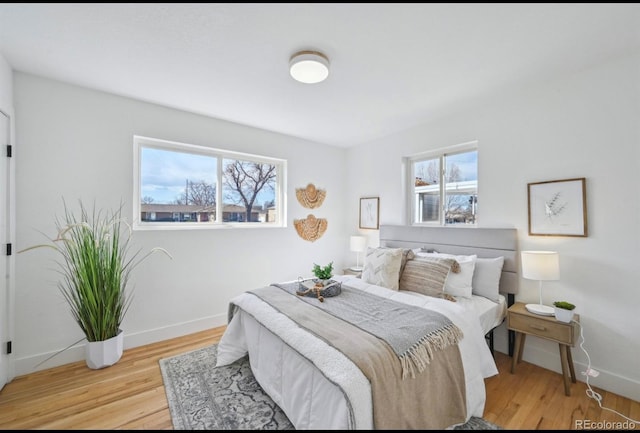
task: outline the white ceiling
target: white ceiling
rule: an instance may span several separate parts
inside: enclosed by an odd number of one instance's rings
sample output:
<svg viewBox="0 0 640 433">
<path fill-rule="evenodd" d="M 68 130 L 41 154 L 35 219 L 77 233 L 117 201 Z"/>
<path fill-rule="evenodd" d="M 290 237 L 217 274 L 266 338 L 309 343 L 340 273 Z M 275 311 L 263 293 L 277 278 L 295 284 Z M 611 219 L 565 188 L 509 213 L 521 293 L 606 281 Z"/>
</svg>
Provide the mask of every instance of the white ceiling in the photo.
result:
<svg viewBox="0 0 640 433">
<path fill-rule="evenodd" d="M 560 74 L 568 74 L 640 48 L 640 4 L 550 4 L 471 4 L 341 4 L 337 3 L 275 4 L 143 4 L 54 4 L 4 3 L 0 5 L 0 50 L 13 69 L 337 146 L 351 146 L 399 131 L 494 97 Z M 300 49 L 315 49 L 327 54 L 332 65 L 327 81 L 314 85 L 295 82 L 288 74 L 289 57 Z"/>
</svg>

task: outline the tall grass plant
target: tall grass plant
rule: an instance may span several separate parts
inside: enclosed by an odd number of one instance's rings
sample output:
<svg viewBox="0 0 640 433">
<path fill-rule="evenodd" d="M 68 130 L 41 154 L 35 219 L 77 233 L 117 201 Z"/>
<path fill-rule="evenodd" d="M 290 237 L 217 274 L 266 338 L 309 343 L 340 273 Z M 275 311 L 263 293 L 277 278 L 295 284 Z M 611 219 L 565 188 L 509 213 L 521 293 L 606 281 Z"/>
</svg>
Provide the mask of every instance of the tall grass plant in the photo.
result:
<svg viewBox="0 0 640 433">
<path fill-rule="evenodd" d="M 64 206 L 65 210 L 63 218 L 56 218 L 57 236 L 49 239 L 50 242 L 29 247 L 23 251 L 39 248 L 52 248 L 61 256 L 57 262 L 61 276 L 58 286 L 69 306 L 73 317 L 84 333 L 88 342 L 103 341 L 116 336 L 120 332 L 122 323 L 132 301 L 132 292 L 128 286 L 131 273 L 139 264 L 156 252 L 162 252 L 171 258 L 167 251 L 161 248 L 154 248 L 145 253 L 140 249 L 132 251 L 130 242 L 132 233 L 131 227 L 122 217 L 122 203 L 116 211 L 96 210 L 95 203 L 90 212 L 81 201 L 79 214 L 73 214 L 65 202 Z"/>
</svg>

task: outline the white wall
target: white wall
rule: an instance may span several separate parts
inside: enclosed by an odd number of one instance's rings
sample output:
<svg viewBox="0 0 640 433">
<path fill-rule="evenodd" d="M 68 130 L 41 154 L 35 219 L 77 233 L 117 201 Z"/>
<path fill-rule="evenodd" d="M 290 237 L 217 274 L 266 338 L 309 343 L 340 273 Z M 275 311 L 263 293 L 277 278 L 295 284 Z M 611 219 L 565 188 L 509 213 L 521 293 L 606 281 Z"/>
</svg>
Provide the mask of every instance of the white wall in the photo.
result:
<svg viewBox="0 0 640 433">
<path fill-rule="evenodd" d="M 347 151 L 238 125 L 18 73 L 14 77 L 18 153 L 17 164 L 17 249 L 42 241 L 39 231 L 53 234 L 53 217 L 62 211 L 61 199 L 96 201 L 102 206 L 115 206 L 123 198 L 131 215 L 132 135 L 136 134 L 284 158 L 289 162 L 287 229 L 137 232 L 134 239 L 143 247 L 163 246 L 172 252 L 174 261 L 156 255 L 135 272 L 136 299 L 124 324 L 127 348 L 225 323 L 228 300 L 241 291 L 308 272 L 310 263 L 335 260 L 339 269 L 353 260 L 348 250 L 348 235 L 357 232 L 358 197 L 380 196 L 382 224 L 405 224 L 403 156 L 478 139 L 479 143 L 480 226 L 515 226 L 519 231 L 520 249 L 553 249 L 560 252 L 561 281 L 545 283 L 544 303 L 562 298 L 577 303 L 592 367 L 602 372 L 591 384 L 640 401 L 640 374 L 634 366 L 640 354 L 640 316 L 636 311 L 640 301 L 640 227 L 640 182 L 636 181 L 640 168 L 640 55 L 633 55 L 509 95 L 496 98 L 488 104 Z M 82 337 L 56 289 L 51 257 L 43 250 L 17 255 L 15 346 L 17 374 L 32 372 L 34 364 Z M 586 176 L 589 225 L 589 238 L 527 236 L 527 183 Z M 328 191 L 325 205 L 312 213 L 329 219 L 329 232 L 315 243 L 304 242 L 296 234 L 291 221 L 311 213 L 296 202 L 294 190 L 312 182 Z M 558 346 L 531 336 L 527 341 L 523 359 L 560 372 Z M 536 301 L 537 282 L 522 280 L 518 302 Z M 39 367 L 44 368 L 83 358 L 80 350 L 70 350 Z M 579 347 L 573 349 L 579 381 L 587 359 Z M 496 349 L 506 352 L 506 331 L 503 324 L 497 336 Z M 376 245 L 377 231 L 361 230 Z"/>
<path fill-rule="evenodd" d="M 160 254 L 153 256 L 134 271 L 135 299 L 124 321 L 125 348 L 136 346 L 225 324 L 229 300 L 242 291 L 275 282 L 296 279 L 299 275 L 310 276 L 313 263 L 334 263 L 337 270 L 348 264 L 349 245 L 347 217 L 342 208 L 345 199 L 345 150 L 91 90 L 16 72 L 15 77 L 15 109 L 20 152 L 17 159 L 17 250 L 44 241 L 42 233 L 55 236 L 54 217 L 63 211 L 62 198 L 74 206 L 79 198 L 89 205 L 95 200 L 99 207 L 116 207 L 123 199 L 127 218 L 132 216 L 133 134 L 286 159 L 288 163 L 288 226 L 283 228 L 147 231 L 134 232 L 134 242 L 146 250 L 156 246 L 165 248 L 173 255 L 173 261 Z M 53 269 L 54 253 L 39 249 L 17 255 L 15 361 L 17 375 L 32 372 L 36 364 L 55 352 L 83 338 L 56 287 L 57 275 Z M 292 221 L 311 214 L 328 219 L 328 229 L 322 238 L 312 243 L 299 238 Z M 304 187 L 310 182 L 327 191 L 325 203 L 317 209 L 304 209 L 295 198 L 295 189 Z M 42 369 L 84 358 L 79 347 L 55 357 L 38 368 Z"/>
<path fill-rule="evenodd" d="M 568 300 L 576 304 L 584 329 L 585 345 L 593 367 L 602 374 L 589 383 L 640 401 L 640 370 L 636 367 L 640 353 L 640 265 L 640 180 L 640 55 L 623 58 L 510 95 L 498 98 L 483 106 L 351 149 L 348 153 L 349 212 L 357 214 L 357 198 L 370 195 L 380 196 L 381 224 L 405 224 L 406 220 L 402 156 L 478 139 L 479 151 L 479 226 L 509 226 L 518 228 L 520 249 L 553 249 L 560 253 L 561 281 L 544 283 L 544 302 L 548 304 L 555 300 Z M 589 237 L 585 238 L 529 236 L 527 228 L 527 182 L 586 177 Z M 560 359 L 557 345 L 531 336 L 526 342 L 524 360 L 560 372 Z M 537 282 L 522 279 L 516 301 L 531 302 L 537 299 Z M 573 350 L 578 380 L 585 380 L 580 372 L 586 369 L 587 357 L 577 345 Z M 506 353 L 506 331 L 502 325 L 495 347 Z M 371 234 L 371 244 L 378 244 L 376 232 Z"/>
<path fill-rule="evenodd" d="M 0 55 L 0 110 L 5 111 L 3 112 L 13 111 L 13 73 L 10 66 L 1 53 Z"/>
</svg>

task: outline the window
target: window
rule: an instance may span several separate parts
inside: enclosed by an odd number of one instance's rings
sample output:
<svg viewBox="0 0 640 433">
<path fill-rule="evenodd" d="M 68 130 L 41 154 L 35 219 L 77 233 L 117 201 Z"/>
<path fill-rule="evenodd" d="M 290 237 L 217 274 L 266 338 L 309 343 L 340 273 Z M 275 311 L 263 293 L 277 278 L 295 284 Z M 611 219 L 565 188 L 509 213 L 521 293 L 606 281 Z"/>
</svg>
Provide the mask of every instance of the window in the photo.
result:
<svg viewBox="0 0 640 433">
<path fill-rule="evenodd" d="M 408 184 L 411 224 L 428 224 L 451 225 L 476 224 L 477 220 L 478 187 L 477 164 L 477 142 L 456 146 L 443 150 L 421 154 L 408 158 Z"/>
<path fill-rule="evenodd" d="M 278 159 L 144 137 L 134 136 L 134 229 L 205 228 L 225 226 L 258 227 L 283 227 L 286 221 L 284 213 L 285 205 L 284 201 L 286 160 Z"/>
</svg>

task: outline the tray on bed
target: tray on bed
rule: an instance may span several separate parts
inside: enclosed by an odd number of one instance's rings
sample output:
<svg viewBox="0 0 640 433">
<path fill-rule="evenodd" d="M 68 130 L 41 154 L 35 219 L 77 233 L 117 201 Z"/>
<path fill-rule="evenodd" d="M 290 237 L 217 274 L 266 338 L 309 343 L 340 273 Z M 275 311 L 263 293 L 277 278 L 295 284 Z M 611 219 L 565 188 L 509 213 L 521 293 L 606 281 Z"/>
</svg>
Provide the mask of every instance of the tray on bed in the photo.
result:
<svg viewBox="0 0 640 433">
<path fill-rule="evenodd" d="M 320 302 L 323 302 L 325 297 L 331 297 L 339 295 L 341 292 L 341 287 L 342 283 L 331 279 L 329 280 L 309 279 L 311 280 L 298 280 L 299 284 L 299 288 L 295 293 L 300 296 L 304 296 L 317 297 Z"/>
</svg>

